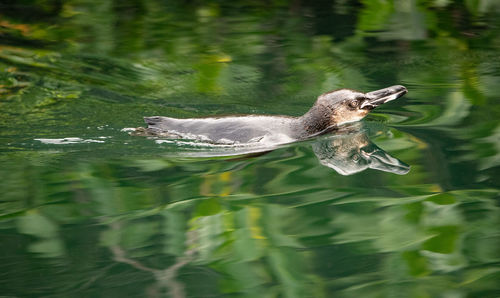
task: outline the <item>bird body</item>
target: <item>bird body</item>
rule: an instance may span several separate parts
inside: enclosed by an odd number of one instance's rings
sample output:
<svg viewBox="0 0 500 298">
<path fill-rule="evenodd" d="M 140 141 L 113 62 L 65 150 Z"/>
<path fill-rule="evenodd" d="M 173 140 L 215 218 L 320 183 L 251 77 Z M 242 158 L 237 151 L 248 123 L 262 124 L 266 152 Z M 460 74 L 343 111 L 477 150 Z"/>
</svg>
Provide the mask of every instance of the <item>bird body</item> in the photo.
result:
<svg viewBox="0 0 500 298">
<path fill-rule="evenodd" d="M 349 89 L 340 89 L 325 93 L 319 96 L 315 103 L 307 113 L 299 117 L 263 115 L 253 115 L 182 119 L 160 116 L 144 117 L 148 127 L 141 130 L 148 134 L 170 138 L 190 139 L 219 144 L 237 144 L 270 143 L 274 144 L 287 143 L 312 137 L 338 127 L 346 123 L 357 121 L 361 119 L 377 106 L 400 97 L 407 93 L 407 88 L 397 85 L 367 93 L 363 93 Z"/>
</svg>

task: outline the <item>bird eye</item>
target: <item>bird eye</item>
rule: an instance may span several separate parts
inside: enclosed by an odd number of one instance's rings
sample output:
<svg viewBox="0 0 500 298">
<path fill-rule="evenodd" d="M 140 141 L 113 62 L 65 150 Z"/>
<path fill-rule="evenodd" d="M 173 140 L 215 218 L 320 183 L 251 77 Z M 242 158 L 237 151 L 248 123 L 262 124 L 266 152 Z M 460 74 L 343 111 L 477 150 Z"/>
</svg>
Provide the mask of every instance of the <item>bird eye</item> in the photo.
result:
<svg viewBox="0 0 500 298">
<path fill-rule="evenodd" d="M 353 108 L 357 108 L 358 104 L 358 101 L 356 100 L 351 100 L 351 102 L 350 100 L 348 104 L 349 106 L 349 107 Z"/>
</svg>

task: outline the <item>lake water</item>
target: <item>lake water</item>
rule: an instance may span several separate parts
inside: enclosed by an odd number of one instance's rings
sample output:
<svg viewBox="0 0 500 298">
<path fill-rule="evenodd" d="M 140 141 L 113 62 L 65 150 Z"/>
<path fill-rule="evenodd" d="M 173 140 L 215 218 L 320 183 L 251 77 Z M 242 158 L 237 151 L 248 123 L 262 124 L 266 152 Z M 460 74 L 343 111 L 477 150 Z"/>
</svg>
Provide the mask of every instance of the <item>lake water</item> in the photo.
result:
<svg viewBox="0 0 500 298">
<path fill-rule="evenodd" d="M 0 297 L 216 297 L 500 297 L 500 3 L 494 0 L 464 1 L 297 1 L 105 1 L 83 0 L 0 2 Z M 181 118 L 235 114 L 279 114 L 297 116 L 307 111 L 319 94 L 338 88 L 350 88 L 366 92 L 397 84 L 407 86 L 409 94 L 379 107 L 347 133 L 333 134 L 280 146 L 249 156 L 231 146 L 218 146 L 129 135 L 129 128 L 144 126 L 143 116 L 161 115 Z"/>
</svg>

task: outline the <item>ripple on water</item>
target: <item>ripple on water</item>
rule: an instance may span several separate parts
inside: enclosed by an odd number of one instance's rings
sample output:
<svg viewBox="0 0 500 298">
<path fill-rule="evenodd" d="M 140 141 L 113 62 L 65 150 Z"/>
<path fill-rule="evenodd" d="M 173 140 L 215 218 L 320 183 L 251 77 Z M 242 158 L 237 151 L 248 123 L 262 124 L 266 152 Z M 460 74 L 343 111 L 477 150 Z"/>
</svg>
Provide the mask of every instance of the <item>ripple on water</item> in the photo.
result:
<svg viewBox="0 0 500 298">
<path fill-rule="evenodd" d="M 39 138 L 33 140 L 39 141 L 45 144 L 58 145 L 70 144 L 91 143 L 105 143 L 104 139 L 109 138 L 107 137 L 101 136 L 103 137 L 97 137 L 101 140 L 89 139 L 84 139 L 77 137 L 57 138 L 52 139 L 46 138 Z"/>
</svg>

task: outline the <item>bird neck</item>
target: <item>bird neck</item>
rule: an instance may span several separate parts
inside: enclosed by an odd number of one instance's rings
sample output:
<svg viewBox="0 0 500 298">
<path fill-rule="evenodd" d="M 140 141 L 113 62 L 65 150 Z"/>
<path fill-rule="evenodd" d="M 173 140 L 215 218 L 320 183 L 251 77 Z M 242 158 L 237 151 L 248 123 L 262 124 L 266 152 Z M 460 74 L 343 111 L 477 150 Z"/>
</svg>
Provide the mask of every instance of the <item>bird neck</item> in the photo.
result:
<svg viewBox="0 0 500 298">
<path fill-rule="evenodd" d="M 309 111 L 299 118 L 299 122 L 305 132 L 306 137 L 320 133 L 326 130 L 334 125 L 332 122 L 332 117 L 335 111 L 330 107 L 319 104 L 315 104 Z"/>
</svg>

